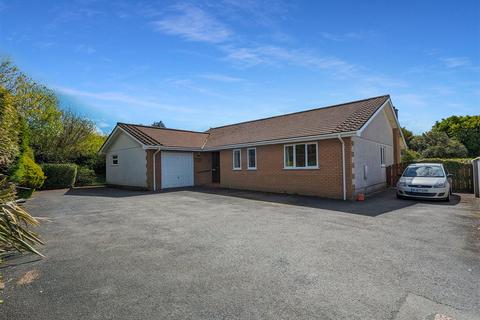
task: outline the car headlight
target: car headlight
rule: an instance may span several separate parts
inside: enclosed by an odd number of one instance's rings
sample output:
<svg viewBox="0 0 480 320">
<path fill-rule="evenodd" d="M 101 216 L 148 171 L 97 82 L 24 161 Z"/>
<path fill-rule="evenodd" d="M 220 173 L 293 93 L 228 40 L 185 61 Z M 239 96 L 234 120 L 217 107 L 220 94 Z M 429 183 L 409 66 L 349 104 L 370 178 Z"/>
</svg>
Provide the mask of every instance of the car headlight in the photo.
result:
<svg viewBox="0 0 480 320">
<path fill-rule="evenodd" d="M 446 187 L 446 182 L 444 181 L 440 182 L 439 182 L 434 185 L 434 188 L 442 188 Z"/>
<path fill-rule="evenodd" d="M 407 185 L 405 180 L 400 179 L 397 184 L 398 187 L 406 187 L 406 185 Z"/>
</svg>

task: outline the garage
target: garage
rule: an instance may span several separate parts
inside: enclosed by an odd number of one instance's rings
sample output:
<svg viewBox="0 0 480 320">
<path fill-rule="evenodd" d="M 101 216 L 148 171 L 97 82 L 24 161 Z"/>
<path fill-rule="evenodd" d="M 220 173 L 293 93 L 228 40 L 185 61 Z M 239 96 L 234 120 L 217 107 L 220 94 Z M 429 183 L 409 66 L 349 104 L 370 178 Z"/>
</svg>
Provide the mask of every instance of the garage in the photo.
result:
<svg viewBox="0 0 480 320">
<path fill-rule="evenodd" d="M 161 151 L 161 183 L 162 189 L 169 188 L 192 186 L 194 185 L 194 169 L 193 152 L 181 152 Z"/>
</svg>

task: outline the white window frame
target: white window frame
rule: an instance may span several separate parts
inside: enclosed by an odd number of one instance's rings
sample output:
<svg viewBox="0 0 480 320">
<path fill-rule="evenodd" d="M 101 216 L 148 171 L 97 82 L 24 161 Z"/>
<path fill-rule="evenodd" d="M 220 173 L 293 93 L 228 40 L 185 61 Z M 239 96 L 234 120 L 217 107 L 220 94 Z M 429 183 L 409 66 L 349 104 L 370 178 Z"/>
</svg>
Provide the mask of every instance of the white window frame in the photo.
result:
<svg viewBox="0 0 480 320">
<path fill-rule="evenodd" d="M 242 168 L 242 160 L 241 149 L 233 149 L 232 152 L 232 169 L 235 170 L 241 170 Z M 239 154 L 239 167 L 235 167 L 235 154 L 238 150 Z"/>
<path fill-rule="evenodd" d="M 381 167 L 385 167 L 386 159 L 386 147 L 384 146 L 380 146 L 380 161 Z"/>
<path fill-rule="evenodd" d="M 290 170 L 307 169 L 318 169 L 319 167 L 318 150 L 318 143 L 316 142 L 307 142 L 303 143 L 299 143 L 291 144 L 284 145 L 284 153 L 283 155 L 284 169 Z M 305 145 L 305 166 L 303 167 L 297 167 L 296 164 L 296 145 Z M 312 145 L 312 144 L 316 145 L 316 165 L 314 166 L 308 166 L 308 145 Z M 287 166 L 286 163 L 286 150 L 289 146 L 293 147 L 293 166 Z"/>
<path fill-rule="evenodd" d="M 250 170 L 256 170 L 257 168 L 257 153 L 256 148 L 247 148 L 247 169 Z M 249 156 L 250 150 L 254 150 L 255 154 L 255 165 L 254 167 L 250 167 L 250 154 Z"/>
<path fill-rule="evenodd" d="M 118 154 L 114 154 L 112 155 L 111 156 L 111 166 L 118 166 L 119 164 L 119 159 Z M 118 163 L 114 163 L 115 159 L 117 162 Z"/>
</svg>

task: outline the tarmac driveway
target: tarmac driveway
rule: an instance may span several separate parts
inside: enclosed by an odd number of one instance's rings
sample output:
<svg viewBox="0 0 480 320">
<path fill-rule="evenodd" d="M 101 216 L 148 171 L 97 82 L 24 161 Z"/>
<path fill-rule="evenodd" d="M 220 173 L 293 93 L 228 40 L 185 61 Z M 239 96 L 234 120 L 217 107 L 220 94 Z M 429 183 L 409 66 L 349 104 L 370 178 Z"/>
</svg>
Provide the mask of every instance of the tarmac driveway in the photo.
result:
<svg viewBox="0 0 480 320">
<path fill-rule="evenodd" d="M 0 306 L 0 319 L 316 319 L 433 319 L 448 316 L 454 319 L 480 319 L 480 214 L 470 195 L 463 195 L 450 204 L 396 200 L 392 192 L 381 193 L 362 203 L 238 191 L 194 189 L 156 194 L 101 188 L 38 192 L 27 205 L 36 216 L 48 217 L 39 230 L 46 242 L 41 251 L 48 257 L 40 261 L 35 256 L 11 257 L 1 271 L 5 276 L 4 304 Z"/>
</svg>

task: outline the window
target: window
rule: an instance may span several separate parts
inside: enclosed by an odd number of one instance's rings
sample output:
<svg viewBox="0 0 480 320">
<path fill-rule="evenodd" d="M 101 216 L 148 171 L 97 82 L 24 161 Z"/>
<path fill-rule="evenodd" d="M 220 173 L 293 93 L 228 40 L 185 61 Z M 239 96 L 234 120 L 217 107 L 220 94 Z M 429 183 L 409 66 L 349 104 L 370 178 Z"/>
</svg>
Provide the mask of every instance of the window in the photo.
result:
<svg viewBox="0 0 480 320">
<path fill-rule="evenodd" d="M 237 149 L 233 150 L 233 170 L 241 170 L 241 151 L 240 149 Z"/>
<path fill-rule="evenodd" d="M 385 164 L 385 154 L 386 150 L 385 146 L 381 146 L 380 149 L 380 163 L 383 167 Z"/>
<path fill-rule="evenodd" d="M 118 165 L 118 155 L 112 155 L 112 165 Z"/>
<path fill-rule="evenodd" d="M 252 170 L 256 169 L 256 148 L 250 148 L 246 150 L 248 151 L 247 152 L 248 164 L 247 168 L 250 170 Z"/>
<path fill-rule="evenodd" d="M 289 169 L 304 169 L 318 168 L 318 162 L 317 143 L 304 143 L 306 144 L 284 145 L 284 168 Z"/>
<path fill-rule="evenodd" d="M 288 145 L 290 146 L 285 146 L 285 151 L 284 149 L 285 157 L 285 167 L 294 167 L 294 146 L 292 145 Z"/>
</svg>

